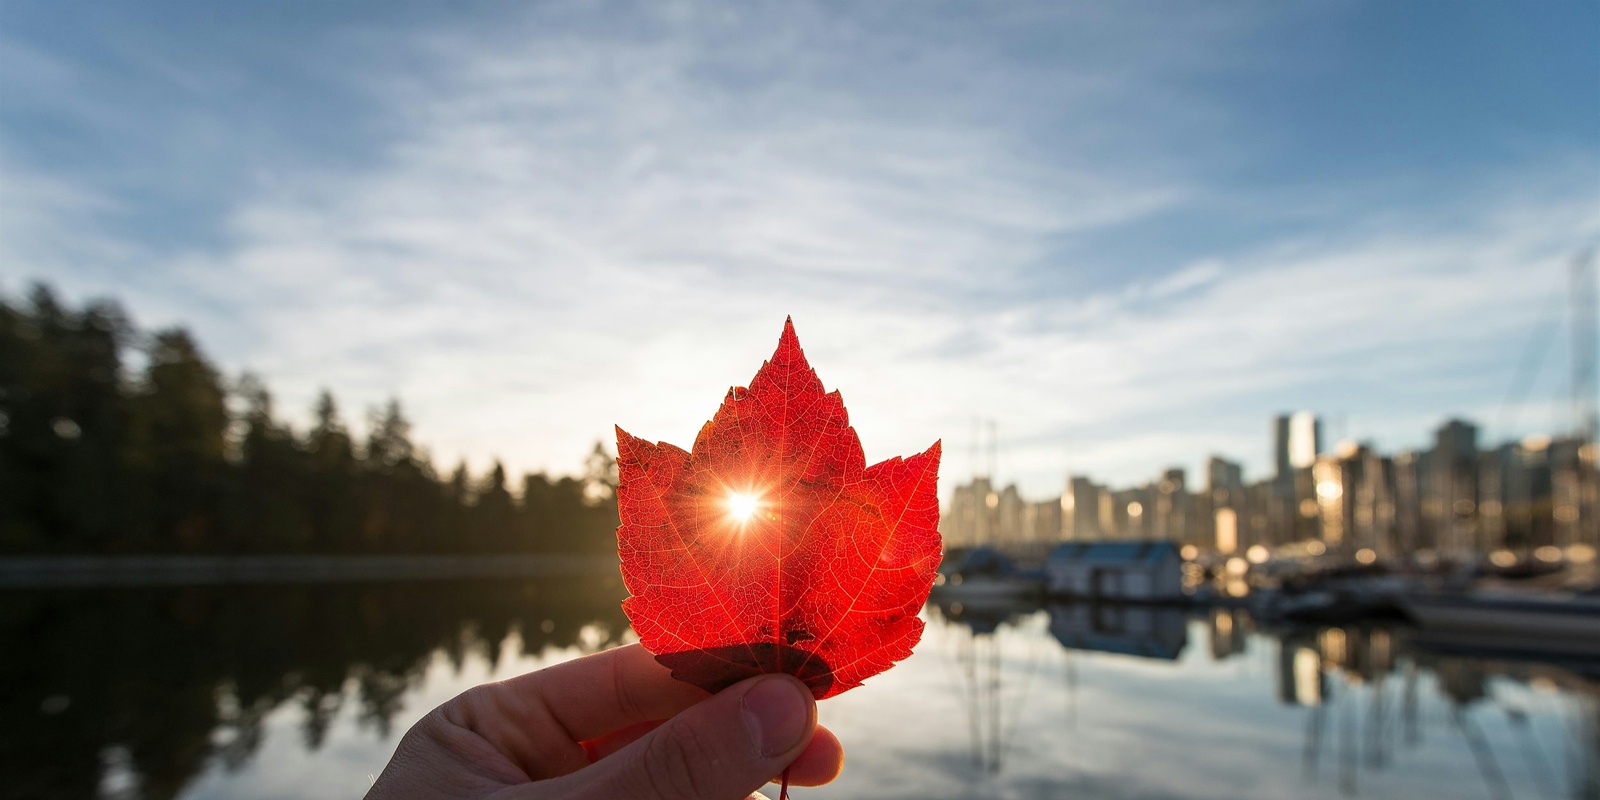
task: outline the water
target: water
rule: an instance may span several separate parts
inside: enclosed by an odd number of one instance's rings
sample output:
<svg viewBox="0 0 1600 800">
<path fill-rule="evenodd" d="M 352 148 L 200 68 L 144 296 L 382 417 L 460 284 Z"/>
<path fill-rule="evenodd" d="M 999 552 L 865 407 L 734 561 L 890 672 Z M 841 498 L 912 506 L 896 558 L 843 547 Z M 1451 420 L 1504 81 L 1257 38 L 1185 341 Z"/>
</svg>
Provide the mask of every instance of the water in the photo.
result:
<svg viewBox="0 0 1600 800">
<path fill-rule="evenodd" d="M 799 798 L 1071 797 L 1076 798 L 1600 798 L 1600 683 L 1581 666 L 1446 655 L 1428 649 L 1403 627 L 1260 630 L 1242 612 L 1183 613 L 1112 607 L 973 609 L 949 604 L 927 608 L 928 632 L 912 658 L 862 687 L 823 703 L 820 715 L 846 745 L 846 772 L 831 787 L 798 791 Z M 616 580 L 592 578 L 336 585 L 32 590 L 0 592 L 0 797 L 357 798 L 386 761 L 399 734 L 430 708 L 475 683 L 511 675 L 630 640 Z"/>
</svg>

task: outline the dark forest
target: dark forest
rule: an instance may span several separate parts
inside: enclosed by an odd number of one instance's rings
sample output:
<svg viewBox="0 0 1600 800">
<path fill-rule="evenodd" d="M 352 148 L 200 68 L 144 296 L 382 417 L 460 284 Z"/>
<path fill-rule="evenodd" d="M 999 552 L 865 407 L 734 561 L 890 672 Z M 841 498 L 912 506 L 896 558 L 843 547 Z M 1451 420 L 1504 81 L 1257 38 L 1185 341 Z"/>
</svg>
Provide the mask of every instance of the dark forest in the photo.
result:
<svg viewBox="0 0 1600 800">
<path fill-rule="evenodd" d="M 231 381 L 207 358 L 192 335 L 180 328 L 141 332 L 115 302 L 95 301 L 73 309 L 42 284 L 23 298 L 0 297 L 0 554 L 104 554 L 615 553 L 615 462 L 597 443 L 583 476 L 524 475 L 515 492 L 498 463 L 487 475 L 471 476 L 463 464 L 444 478 L 415 442 L 398 399 L 369 412 L 365 441 L 350 433 L 330 392 L 320 394 L 310 430 L 296 431 L 276 416 L 271 393 L 261 380 L 247 373 Z"/>
</svg>

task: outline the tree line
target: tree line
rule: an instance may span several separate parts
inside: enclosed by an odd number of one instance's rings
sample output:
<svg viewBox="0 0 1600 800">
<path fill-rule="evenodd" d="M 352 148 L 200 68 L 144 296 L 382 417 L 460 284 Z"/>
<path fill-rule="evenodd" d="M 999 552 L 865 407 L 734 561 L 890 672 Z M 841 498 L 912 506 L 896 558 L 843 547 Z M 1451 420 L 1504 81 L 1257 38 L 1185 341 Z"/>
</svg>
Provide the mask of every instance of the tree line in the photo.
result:
<svg viewBox="0 0 1600 800">
<path fill-rule="evenodd" d="M 344 423 L 331 392 L 320 394 L 309 431 L 297 431 L 276 416 L 271 393 L 261 380 L 249 374 L 228 381 L 182 327 L 142 332 L 113 301 L 94 301 L 72 308 L 42 284 L 21 299 L 0 295 L 0 554 L 511 553 L 614 553 L 616 462 L 597 444 L 581 476 L 524 475 L 515 493 L 499 463 L 486 475 L 472 476 L 464 463 L 444 477 L 410 438 L 410 426 L 397 400 L 369 412 L 366 438 L 358 439 Z"/>
</svg>

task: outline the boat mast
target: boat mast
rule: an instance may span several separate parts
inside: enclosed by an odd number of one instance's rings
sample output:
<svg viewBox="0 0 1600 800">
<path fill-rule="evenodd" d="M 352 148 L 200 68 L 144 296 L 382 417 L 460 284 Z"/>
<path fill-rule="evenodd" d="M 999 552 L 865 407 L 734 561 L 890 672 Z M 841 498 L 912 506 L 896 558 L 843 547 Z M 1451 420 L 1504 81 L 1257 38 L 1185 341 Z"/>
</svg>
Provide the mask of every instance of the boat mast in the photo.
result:
<svg viewBox="0 0 1600 800">
<path fill-rule="evenodd" d="M 1594 269 L 1595 251 L 1591 247 L 1576 256 L 1571 266 L 1570 299 L 1571 304 L 1572 368 L 1571 406 L 1573 433 L 1583 444 L 1594 443 L 1600 423 L 1596 405 L 1600 390 L 1600 373 L 1597 369 L 1596 359 L 1600 346 L 1600 337 L 1596 325 L 1597 300 Z"/>
</svg>

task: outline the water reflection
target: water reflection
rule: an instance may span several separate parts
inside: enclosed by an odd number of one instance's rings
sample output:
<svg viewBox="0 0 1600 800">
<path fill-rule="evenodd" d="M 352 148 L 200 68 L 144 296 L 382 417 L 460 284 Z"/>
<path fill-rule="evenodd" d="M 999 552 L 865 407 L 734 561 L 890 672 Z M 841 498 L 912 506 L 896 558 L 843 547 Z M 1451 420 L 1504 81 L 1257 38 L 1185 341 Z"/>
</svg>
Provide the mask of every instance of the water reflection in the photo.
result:
<svg viewBox="0 0 1600 800">
<path fill-rule="evenodd" d="M 975 762 L 987 773 L 1000 774 L 1007 751 L 1002 733 L 1003 706 L 1027 703 L 1025 686 L 1008 695 L 1002 685 L 1009 675 L 1033 676 L 1034 668 L 1002 667 L 1003 637 L 1036 638 L 1029 628 L 1040 617 L 1048 620 L 1048 633 L 1067 653 L 1063 674 L 1068 704 L 1067 727 L 1074 725 L 1079 682 L 1078 657 L 1111 654 L 1158 662 L 1176 662 L 1185 651 L 1191 624 L 1203 625 L 1210 661 L 1219 662 L 1245 655 L 1251 641 L 1269 641 L 1274 646 L 1276 697 L 1281 704 L 1306 708 L 1300 778 L 1309 790 L 1330 783 L 1342 796 L 1363 796 L 1362 773 L 1404 768 L 1405 755 L 1424 746 L 1423 682 L 1444 702 L 1445 728 L 1463 743 L 1480 781 L 1476 794 L 1498 799 L 1522 796 L 1600 798 L 1600 663 L 1555 664 L 1517 658 L 1512 654 L 1442 652 L 1402 625 L 1262 628 L 1242 609 L 1219 608 L 1198 612 L 1163 606 L 1079 603 L 1048 605 L 995 602 L 975 613 L 958 601 L 932 605 L 945 625 L 963 630 L 966 640 L 957 647 L 970 688 L 969 719 Z M 1565 740 L 1553 747 L 1534 730 L 1533 715 L 1551 712 L 1550 694 L 1563 698 L 1553 708 Z M 1496 736 L 1487 735 L 1483 714 L 1468 713 L 1478 706 L 1491 707 Z M 1506 762 L 1517 760 L 1519 785 L 1513 785 Z"/>
<path fill-rule="evenodd" d="M 930 630 L 912 660 L 823 706 L 822 718 L 844 738 L 851 762 L 832 797 L 1389 797 L 1600 798 L 1600 690 L 1593 667 L 1444 651 L 1402 626 L 1268 628 L 1240 610 L 1065 604 L 1044 606 L 990 601 L 929 606 Z M 539 666 L 519 653 L 574 653 L 609 646 L 628 637 L 617 581 L 588 578 L 388 584 L 31 591 L 0 594 L 0 644 L 7 690 L 0 700 L 0 795 L 33 798 L 355 796 L 361 777 L 382 767 L 399 731 L 433 704 L 472 683 Z M 318 762 L 356 783 L 320 785 Z"/>
<path fill-rule="evenodd" d="M 234 769 L 248 762 L 262 744 L 264 717 L 290 704 L 304 712 L 299 734 L 308 751 L 322 747 L 334 717 L 349 706 L 362 727 L 385 739 L 405 695 L 417 689 L 434 655 L 441 654 L 458 670 L 472 658 L 495 666 L 507 639 L 519 638 L 526 653 L 553 647 L 600 648 L 618 642 L 629 629 L 618 605 L 623 592 L 617 579 L 439 582 L 416 584 L 214 587 L 7 592 L 0 602 L 0 683 L 8 688 L 0 697 L 0 771 L 6 796 L 38 798 L 93 798 L 105 791 L 150 798 L 175 798 L 213 758 Z"/>
</svg>

